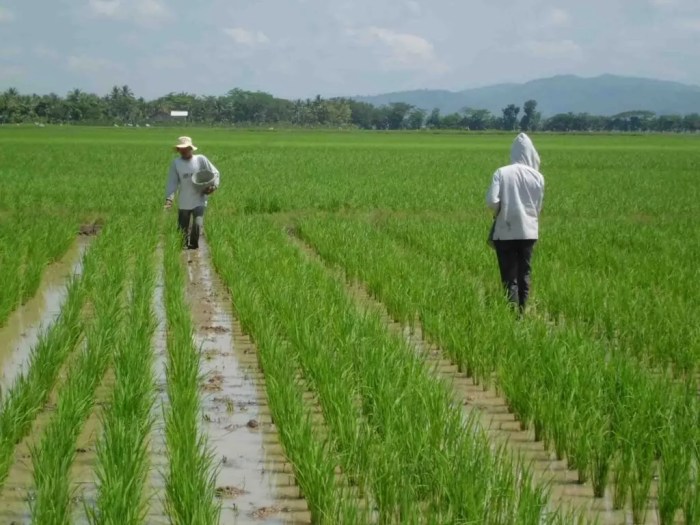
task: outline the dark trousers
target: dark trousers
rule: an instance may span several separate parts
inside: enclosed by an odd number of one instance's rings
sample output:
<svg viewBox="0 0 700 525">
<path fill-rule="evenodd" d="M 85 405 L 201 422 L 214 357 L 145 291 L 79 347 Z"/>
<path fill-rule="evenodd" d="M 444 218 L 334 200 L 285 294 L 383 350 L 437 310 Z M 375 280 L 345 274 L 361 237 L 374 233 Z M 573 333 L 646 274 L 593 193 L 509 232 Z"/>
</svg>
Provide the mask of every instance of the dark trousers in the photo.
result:
<svg viewBox="0 0 700 525">
<path fill-rule="evenodd" d="M 499 265 L 501 278 L 508 300 L 519 307 L 520 311 L 524 310 L 529 294 L 530 288 L 531 258 L 536 240 L 496 240 L 494 243 Z"/>
<path fill-rule="evenodd" d="M 186 210 L 180 209 L 178 215 L 178 225 L 184 239 L 185 246 L 190 249 L 197 249 L 201 230 L 203 226 L 203 223 L 205 207 L 201 206 L 190 210 Z M 190 228 L 190 222 L 192 218 L 192 223 Z"/>
</svg>

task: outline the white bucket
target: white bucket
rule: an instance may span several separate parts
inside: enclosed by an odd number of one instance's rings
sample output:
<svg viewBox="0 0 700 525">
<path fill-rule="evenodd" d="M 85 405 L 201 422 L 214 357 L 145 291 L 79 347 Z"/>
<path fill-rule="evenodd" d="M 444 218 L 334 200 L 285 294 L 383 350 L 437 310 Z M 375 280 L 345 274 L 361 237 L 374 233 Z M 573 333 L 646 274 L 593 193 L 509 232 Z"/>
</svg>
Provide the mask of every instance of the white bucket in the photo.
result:
<svg viewBox="0 0 700 525">
<path fill-rule="evenodd" d="M 215 174 L 212 172 L 207 170 L 203 170 L 193 174 L 192 179 L 192 183 L 201 190 L 204 190 L 214 184 Z"/>
</svg>

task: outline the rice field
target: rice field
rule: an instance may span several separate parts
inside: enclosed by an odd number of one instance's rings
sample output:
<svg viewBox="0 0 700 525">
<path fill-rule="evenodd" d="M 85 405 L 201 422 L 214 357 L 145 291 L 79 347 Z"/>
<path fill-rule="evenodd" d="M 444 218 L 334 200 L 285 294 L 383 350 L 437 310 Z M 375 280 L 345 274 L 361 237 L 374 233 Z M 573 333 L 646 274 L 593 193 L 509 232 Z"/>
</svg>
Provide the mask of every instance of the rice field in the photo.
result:
<svg viewBox="0 0 700 525">
<path fill-rule="evenodd" d="M 0 185 L 0 523 L 181 524 L 285 523 L 344 524 L 699 524 L 700 516 L 700 136 L 534 135 L 547 185 L 539 241 L 535 250 L 531 305 L 523 320 L 513 316 L 501 293 L 495 255 L 485 242 L 490 220 L 483 199 L 494 170 L 507 162 L 512 135 L 405 133 L 0 127 L 4 150 Z M 221 188 L 210 199 L 200 251 L 181 250 L 174 210 L 163 210 L 164 187 L 174 140 L 186 133 L 221 172 Z"/>
</svg>

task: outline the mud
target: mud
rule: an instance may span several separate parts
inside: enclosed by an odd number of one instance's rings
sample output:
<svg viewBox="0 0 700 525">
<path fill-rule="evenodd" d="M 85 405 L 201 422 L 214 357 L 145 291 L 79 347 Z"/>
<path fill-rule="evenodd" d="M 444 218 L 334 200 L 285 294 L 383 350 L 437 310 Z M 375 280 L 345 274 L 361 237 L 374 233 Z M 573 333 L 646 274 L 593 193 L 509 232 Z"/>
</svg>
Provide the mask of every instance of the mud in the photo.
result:
<svg viewBox="0 0 700 525">
<path fill-rule="evenodd" d="M 156 256 L 157 267 L 161 269 L 158 273 L 152 305 L 156 321 L 156 327 L 152 345 L 154 353 L 153 371 L 156 390 L 156 397 L 153 410 L 154 422 L 150 438 L 150 473 L 148 481 L 148 487 L 144 495 L 147 502 L 147 523 L 157 525 L 165 525 L 169 523 L 164 511 L 165 485 L 165 477 L 169 466 L 166 453 L 164 411 L 168 404 L 166 384 L 166 354 L 167 350 L 166 329 L 166 316 L 164 300 L 164 287 L 162 267 L 163 255 L 162 247 L 159 246 Z"/>
<path fill-rule="evenodd" d="M 79 226 L 78 233 L 79 236 L 93 236 L 98 235 L 102 228 L 102 223 L 98 221 L 95 222 L 83 224 Z"/>
<path fill-rule="evenodd" d="M 264 376 L 259 369 L 256 350 L 231 313 L 230 298 L 212 268 L 206 242 L 200 241 L 200 250 L 183 252 L 188 270 L 187 297 L 196 331 L 195 341 L 202 354 L 203 428 L 207 434 L 217 462 L 217 494 L 222 503 L 221 524 L 238 523 L 311 523 L 307 503 L 301 496 L 288 462 L 280 445 L 276 429 L 271 419 L 264 386 Z"/>
<path fill-rule="evenodd" d="M 26 365 L 32 347 L 36 345 L 42 332 L 48 329 L 58 317 L 67 295 L 67 280 L 73 274 L 80 274 L 82 270 L 82 256 L 89 245 L 89 239 L 79 238 L 59 261 L 50 265 L 45 269 L 38 292 L 23 305 L 13 312 L 4 325 L 0 329 L 0 388 L 3 392 L 10 388 L 15 379 Z"/>
<path fill-rule="evenodd" d="M 77 348 L 68 358 L 61 370 L 55 386 L 50 395 L 49 400 L 33 422 L 31 432 L 16 446 L 13 463 L 8 473 L 8 477 L 0 490 L 0 523 L 31 524 L 31 516 L 30 501 L 33 496 L 33 467 L 31 449 L 40 445 L 44 430 L 49 423 L 56 410 L 57 395 L 71 370 L 82 348 Z M 84 445 L 78 445 L 76 449 L 85 449 Z"/>
<path fill-rule="evenodd" d="M 73 516 L 77 523 L 88 523 L 84 503 L 91 507 L 95 506 L 97 495 L 97 481 L 95 471 L 95 467 L 97 463 L 96 447 L 101 434 L 102 425 L 101 420 L 104 409 L 110 401 L 115 382 L 113 369 L 108 369 L 95 393 L 95 402 L 90 414 L 85 422 L 76 442 L 76 455 L 70 470 L 70 477 L 74 492 L 74 499 Z"/>
<path fill-rule="evenodd" d="M 372 297 L 363 283 L 350 283 L 345 280 L 344 272 L 339 268 L 328 268 L 337 278 L 345 281 L 348 294 L 360 309 L 375 311 L 379 314 L 390 331 L 403 339 L 412 347 L 426 355 L 428 365 L 436 376 L 452 385 L 456 399 L 463 407 L 467 415 L 474 412 L 481 428 L 485 431 L 494 447 L 504 446 L 531 467 L 534 480 L 548 484 L 550 495 L 550 504 L 553 509 L 583 511 L 588 519 L 601 525 L 633 524 L 631 509 L 612 510 L 612 488 L 608 487 L 604 498 L 594 498 L 591 483 L 579 484 L 576 471 L 569 471 L 565 460 L 556 460 L 555 453 L 545 450 L 543 443 L 534 441 L 534 431 L 521 429 L 520 423 L 510 409 L 505 399 L 492 389 L 486 389 L 459 371 L 455 364 L 444 358 L 446 354 L 439 348 L 426 342 L 419 322 L 413 328 L 401 325 L 392 318 L 383 304 Z M 290 240 L 307 256 L 325 266 L 326 264 L 312 247 L 294 235 L 294 231 L 289 229 Z M 644 524 L 658 524 L 655 498 L 651 495 Z"/>
</svg>

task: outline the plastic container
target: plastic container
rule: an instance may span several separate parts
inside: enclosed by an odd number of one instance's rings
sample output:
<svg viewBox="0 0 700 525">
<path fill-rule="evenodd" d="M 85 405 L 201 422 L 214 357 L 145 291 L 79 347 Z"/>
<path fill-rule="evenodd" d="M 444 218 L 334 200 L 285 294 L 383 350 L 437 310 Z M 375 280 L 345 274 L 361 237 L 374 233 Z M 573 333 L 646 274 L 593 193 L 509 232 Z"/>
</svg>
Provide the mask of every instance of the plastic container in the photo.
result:
<svg viewBox="0 0 700 525">
<path fill-rule="evenodd" d="M 202 191 L 208 188 L 214 184 L 215 177 L 214 173 L 207 170 L 201 170 L 201 171 L 194 173 L 192 177 L 192 182 L 196 187 Z"/>
</svg>

